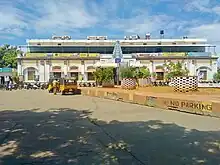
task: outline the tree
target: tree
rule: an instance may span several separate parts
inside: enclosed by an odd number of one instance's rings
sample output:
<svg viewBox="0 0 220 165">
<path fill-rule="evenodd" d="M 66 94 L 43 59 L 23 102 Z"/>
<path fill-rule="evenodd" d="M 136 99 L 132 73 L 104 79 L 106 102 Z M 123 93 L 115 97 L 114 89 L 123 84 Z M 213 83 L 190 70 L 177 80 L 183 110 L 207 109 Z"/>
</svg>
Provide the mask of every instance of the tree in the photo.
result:
<svg viewBox="0 0 220 165">
<path fill-rule="evenodd" d="M 217 73 L 216 72 L 213 76 L 214 81 L 218 81 L 219 83 L 220 79 L 220 70 L 218 70 Z"/>
<path fill-rule="evenodd" d="M 188 76 L 189 70 L 185 67 L 183 67 L 182 63 L 178 62 L 176 63 L 170 62 L 164 65 L 166 69 L 166 79 L 169 80 L 174 77 L 187 76 Z"/>
<path fill-rule="evenodd" d="M 100 85 L 104 82 L 111 82 L 114 78 L 113 67 L 109 67 L 107 68 L 96 68 L 96 70 L 93 74 L 94 77 L 96 82 Z"/>
<path fill-rule="evenodd" d="M 136 74 L 136 78 L 139 78 L 137 79 L 142 78 L 148 78 L 152 75 L 151 74 L 148 68 L 144 67 L 141 67 L 137 69 Z"/>
<path fill-rule="evenodd" d="M 22 52 L 18 50 L 17 47 L 13 47 L 9 45 L 5 45 L 1 47 L 0 48 L 0 67 L 9 67 L 16 68 L 17 66 L 17 55 L 21 53 Z"/>
</svg>

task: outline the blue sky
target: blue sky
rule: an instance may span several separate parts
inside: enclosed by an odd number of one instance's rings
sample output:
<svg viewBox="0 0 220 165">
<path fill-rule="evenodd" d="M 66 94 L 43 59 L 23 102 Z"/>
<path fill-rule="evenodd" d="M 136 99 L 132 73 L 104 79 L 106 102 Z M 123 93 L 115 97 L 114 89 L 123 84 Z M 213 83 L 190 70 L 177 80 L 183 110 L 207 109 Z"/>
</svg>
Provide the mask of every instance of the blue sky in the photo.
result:
<svg viewBox="0 0 220 165">
<path fill-rule="evenodd" d="M 217 45 L 217 51 L 220 52 L 220 35 L 219 31 L 220 27 L 220 0 L 0 0 L 0 43 L 1 45 L 6 43 L 16 45 L 25 45 L 26 39 L 37 38 L 51 38 L 52 35 L 69 35 L 76 39 L 82 39 L 89 35 L 106 35 L 110 38 L 123 38 L 125 35 L 138 34 L 143 37 L 145 33 L 151 32 L 153 38 L 159 37 L 159 31 L 164 28 L 165 32 L 165 37 L 179 38 L 185 35 L 198 38 L 207 38 L 210 43 Z"/>
</svg>

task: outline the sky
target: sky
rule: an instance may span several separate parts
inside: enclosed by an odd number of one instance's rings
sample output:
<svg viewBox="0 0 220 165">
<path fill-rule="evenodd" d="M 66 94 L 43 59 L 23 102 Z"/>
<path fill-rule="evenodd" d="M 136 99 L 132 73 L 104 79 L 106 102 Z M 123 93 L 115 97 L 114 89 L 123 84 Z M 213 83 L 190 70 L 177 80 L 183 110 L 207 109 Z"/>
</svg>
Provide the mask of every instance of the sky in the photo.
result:
<svg viewBox="0 0 220 165">
<path fill-rule="evenodd" d="M 159 38 L 159 30 L 165 30 L 165 38 L 181 38 L 185 36 L 196 38 L 207 38 L 209 43 L 217 46 L 216 51 L 220 53 L 220 0 L 0 0 L 0 45 L 4 44 L 21 45 L 26 44 L 26 39 L 36 39 L 51 38 L 52 35 L 62 36 L 63 35 L 68 35 L 72 37 L 72 39 L 84 39 L 88 36 L 97 35 L 106 36 L 113 39 L 119 39 L 125 36 L 134 35 L 138 34 L 141 38 L 147 33 L 151 33 L 151 38 Z"/>
</svg>

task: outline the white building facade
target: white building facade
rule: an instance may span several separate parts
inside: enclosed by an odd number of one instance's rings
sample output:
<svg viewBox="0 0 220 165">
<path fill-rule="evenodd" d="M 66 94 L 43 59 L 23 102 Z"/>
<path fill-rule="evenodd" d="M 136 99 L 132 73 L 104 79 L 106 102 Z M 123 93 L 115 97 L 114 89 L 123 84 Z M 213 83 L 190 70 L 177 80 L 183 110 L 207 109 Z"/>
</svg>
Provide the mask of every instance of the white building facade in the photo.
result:
<svg viewBox="0 0 220 165">
<path fill-rule="evenodd" d="M 115 63 L 114 50 L 116 42 L 119 41 L 122 52 L 121 63 L 125 63 L 131 66 L 136 67 L 147 66 L 151 72 L 156 72 L 159 81 L 164 79 L 164 72 L 163 65 L 167 62 L 182 62 L 188 69 L 190 75 L 203 75 L 203 80 L 212 80 L 214 75 L 217 71 L 217 57 L 216 53 L 206 52 L 207 48 L 212 48 L 212 46 L 207 44 L 206 39 L 155 39 L 115 40 L 108 40 L 105 37 L 98 40 L 93 37 L 86 40 L 71 40 L 69 37 L 67 40 L 60 38 L 39 40 L 35 39 L 31 40 L 27 40 L 27 52 L 18 57 L 18 69 L 17 67 L 18 75 L 26 82 L 32 82 L 36 81 L 43 82 L 48 82 L 51 77 L 74 77 L 80 80 L 88 81 L 93 79 L 92 73 L 94 72 L 96 67 L 117 67 L 118 63 Z"/>
</svg>

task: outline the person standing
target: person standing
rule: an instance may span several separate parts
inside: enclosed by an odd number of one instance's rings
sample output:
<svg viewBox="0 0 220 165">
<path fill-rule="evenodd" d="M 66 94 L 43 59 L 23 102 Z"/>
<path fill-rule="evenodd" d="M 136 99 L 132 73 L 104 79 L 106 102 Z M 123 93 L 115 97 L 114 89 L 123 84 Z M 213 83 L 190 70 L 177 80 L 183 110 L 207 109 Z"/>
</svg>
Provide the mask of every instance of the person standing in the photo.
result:
<svg viewBox="0 0 220 165">
<path fill-rule="evenodd" d="M 8 89 L 9 85 L 9 80 L 10 82 L 9 76 L 5 76 L 4 79 L 5 77 L 5 86 L 7 91 L 9 88 Z"/>
<path fill-rule="evenodd" d="M 10 80 L 8 86 L 8 88 L 11 92 L 12 88 L 12 81 Z"/>
<path fill-rule="evenodd" d="M 58 82 L 55 78 L 52 83 L 53 85 L 53 92 L 55 96 L 57 94 L 58 86 Z"/>
</svg>

